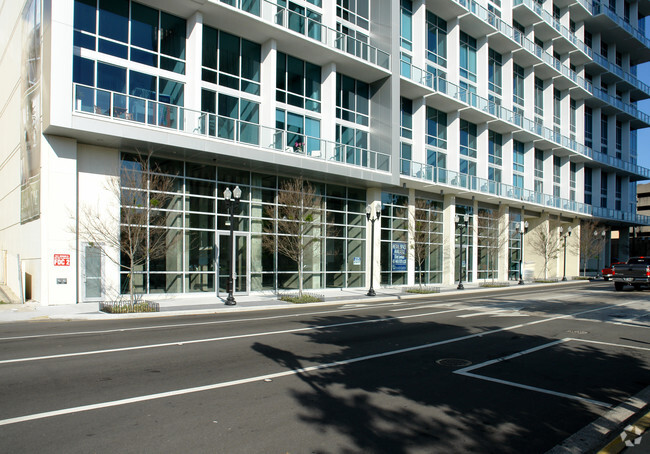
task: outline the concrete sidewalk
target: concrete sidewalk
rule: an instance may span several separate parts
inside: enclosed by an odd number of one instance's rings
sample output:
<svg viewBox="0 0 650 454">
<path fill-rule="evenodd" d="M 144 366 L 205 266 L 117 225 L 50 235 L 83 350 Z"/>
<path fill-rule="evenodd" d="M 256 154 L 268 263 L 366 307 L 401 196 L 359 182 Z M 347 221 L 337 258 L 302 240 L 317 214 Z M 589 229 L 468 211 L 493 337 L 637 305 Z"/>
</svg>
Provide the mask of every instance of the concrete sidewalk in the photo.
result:
<svg viewBox="0 0 650 454">
<path fill-rule="evenodd" d="M 277 309 L 291 307 L 295 304 L 278 300 L 277 295 L 271 292 L 265 293 L 261 292 L 250 295 L 235 296 L 237 304 L 233 306 L 225 306 L 225 295 L 188 295 L 167 297 L 163 295 L 151 297 L 151 301 L 159 303 L 161 312 L 125 314 L 109 314 L 99 311 L 99 302 L 81 303 L 66 305 L 44 306 L 36 302 L 29 302 L 25 304 L 0 304 L 0 323 L 27 321 L 58 320 L 111 320 L 127 318 L 144 318 L 186 315 L 193 315 L 266 309 Z M 457 290 L 456 285 L 448 286 L 434 286 L 440 288 L 440 293 L 418 294 L 404 292 L 404 288 L 377 288 L 375 297 L 366 297 L 367 289 L 328 289 L 307 292 L 324 296 L 325 302 L 305 304 L 301 306 L 321 306 L 331 304 L 366 304 L 397 299 L 404 300 L 430 298 L 442 298 L 446 296 L 507 290 L 514 291 L 553 285 L 568 285 L 585 283 L 584 279 L 549 284 L 527 283 L 521 287 L 516 281 L 511 282 L 509 287 L 480 287 L 477 283 L 464 284 L 465 290 Z"/>
</svg>

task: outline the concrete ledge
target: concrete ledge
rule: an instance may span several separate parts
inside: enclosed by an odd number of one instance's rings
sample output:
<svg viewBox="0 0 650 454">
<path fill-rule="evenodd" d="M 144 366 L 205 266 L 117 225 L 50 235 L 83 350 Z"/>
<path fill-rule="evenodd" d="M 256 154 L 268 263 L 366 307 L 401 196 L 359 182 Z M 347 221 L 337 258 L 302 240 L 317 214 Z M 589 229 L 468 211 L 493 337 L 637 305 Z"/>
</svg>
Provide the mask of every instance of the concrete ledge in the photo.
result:
<svg viewBox="0 0 650 454">
<path fill-rule="evenodd" d="M 609 411 L 601 417 L 566 439 L 565 441 L 551 449 L 545 454 L 589 454 L 598 452 L 622 433 L 626 425 L 638 418 L 650 405 L 650 385 L 644 389 L 644 390 L 617 407 Z"/>
</svg>

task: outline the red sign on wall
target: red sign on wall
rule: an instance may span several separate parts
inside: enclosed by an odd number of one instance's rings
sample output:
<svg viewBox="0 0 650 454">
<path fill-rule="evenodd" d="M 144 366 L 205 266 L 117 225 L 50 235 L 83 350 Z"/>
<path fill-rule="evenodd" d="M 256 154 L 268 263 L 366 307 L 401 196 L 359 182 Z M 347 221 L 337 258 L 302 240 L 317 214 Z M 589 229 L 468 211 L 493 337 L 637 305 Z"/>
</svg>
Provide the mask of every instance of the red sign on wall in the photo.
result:
<svg viewBox="0 0 650 454">
<path fill-rule="evenodd" d="M 54 254 L 54 266 L 70 266 L 70 254 Z"/>
</svg>

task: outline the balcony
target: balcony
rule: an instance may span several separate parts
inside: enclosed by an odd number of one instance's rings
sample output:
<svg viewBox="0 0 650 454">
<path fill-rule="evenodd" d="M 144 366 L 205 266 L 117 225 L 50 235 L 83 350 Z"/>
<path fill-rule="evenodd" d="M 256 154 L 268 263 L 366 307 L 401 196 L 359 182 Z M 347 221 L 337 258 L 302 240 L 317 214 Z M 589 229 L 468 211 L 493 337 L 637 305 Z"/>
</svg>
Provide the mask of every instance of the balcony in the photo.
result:
<svg viewBox="0 0 650 454">
<path fill-rule="evenodd" d="M 532 0 L 514 0 L 513 9 L 520 5 L 526 6 L 530 11 L 535 13 L 537 17 L 542 19 L 549 28 L 555 31 L 557 35 L 563 38 L 572 45 L 576 49 L 580 50 L 585 56 L 590 56 L 591 49 L 581 40 L 574 35 L 568 28 L 564 26 L 539 4 Z M 568 50 L 563 49 L 563 53 Z M 537 21 L 533 18 L 536 23 Z"/>
<path fill-rule="evenodd" d="M 542 207 L 555 208 L 562 211 L 567 211 L 587 215 L 591 214 L 591 206 L 583 203 L 560 198 L 514 186 L 469 175 L 412 161 L 402 159 L 400 167 L 401 175 L 425 181 L 431 184 L 443 185 L 453 189 L 488 195 L 521 203 L 528 203 Z"/>
<path fill-rule="evenodd" d="M 608 94 L 600 88 L 593 87 L 593 94 L 596 98 L 601 100 L 621 111 L 629 115 L 634 120 L 637 120 L 636 124 L 633 122 L 632 126 L 636 129 L 650 126 L 650 115 L 637 109 L 634 105 L 624 102 Z"/>
<path fill-rule="evenodd" d="M 217 115 L 212 113 L 193 110 L 182 107 L 77 84 L 73 84 L 74 112 L 91 115 L 116 121 L 120 121 L 150 128 L 158 128 L 213 140 L 230 142 L 279 153 L 288 153 L 292 156 L 316 160 L 375 171 L 391 173 L 391 155 L 282 130 L 263 126 Z"/>
<path fill-rule="evenodd" d="M 613 220 L 640 225 L 650 225 L 650 216 L 640 215 L 634 212 L 623 212 L 619 210 L 616 210 L 599 207 L 592 207 L 592 213 L 593 217 L 601 218 L 609 220 Z"/>
<path fill-rule="evenodd" d="M 646 98 L 650 97 L 650 86 L 641 81 L 634 75 L 611 62 L 603 56 L 595 52 L 591 52 L 593 62 L 599 65 L 609 72 L 614 74 L 624 81 L 631 85 L 634 88 L 642 92 L 644 96 L 639 96 L 639 98 Z"/>
<path fill-rule="evenodd" d="M 302 35 L 307 38 L 318 42 L 331 49 L 345 53 L 390 71 L 390 54 L 364 42 L 331 28 L 327 27 L 320 22 L 304 15 L 280 6 L 268 0 L 219 0 L 224 4 L 258 17 L 265 22 Z"/>
<path fill-rule="evenodd" d="M 610 9 L 608 5 L 605 5 L 599 2 L 592 3 L 591 12 L 593 16 L 603 15 L 612 21 L 621 29 L 629 34 L 646 48 L 650 48 L 650 39 L 647 38 L 642 30 L 632 26 L 630 23 L 626 22 L 624 18 L 617 15 L 615 11 Z"/>
<path fill-rule="evenodd" d="M 645 168 L 635 164 L 627 162 L 609 155 L 593 150 L 593 160 L 599 163 L 601 163 L 619 170 L 630 174 L 630 176 L 636 178 L 631 178 L 633 181 L 646 180 L 650 179 L 650 169 Z"/>
</svg>

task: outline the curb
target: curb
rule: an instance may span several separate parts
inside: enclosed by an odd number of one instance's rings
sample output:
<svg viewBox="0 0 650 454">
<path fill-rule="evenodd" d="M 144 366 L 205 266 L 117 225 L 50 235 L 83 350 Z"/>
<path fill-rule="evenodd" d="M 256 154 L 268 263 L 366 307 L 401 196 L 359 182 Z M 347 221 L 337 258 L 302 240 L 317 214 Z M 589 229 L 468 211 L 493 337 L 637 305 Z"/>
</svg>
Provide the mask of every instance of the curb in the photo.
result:
<svg viewBox="0 0 650 454">
<path fill-rule="evenodd" d="M 391 301 L 418 300 L 435 300 L 481 294 L 488 295 L 505 291 L 514 292 L 532 288 L 569 286 L 588 283 L 590 281 L 580 280 L 572 280 L 565 282 L 543 283 L 529 283 L 523 286 L 513 285 L 506 287 L 485 287 L 467 288 L 463 290 L 452 289 L 442 290 L 438 293 L 418 294 L 399 293 L 380 295 L 373 297 L 360 296 L 344 297 L 322 302 L 298 304 L 281 302 L 274 299 L 272 303 L 265 303 L 247 306 L 245 302 L 234 306 L 219 305 L 213 308 L 201 309 L 184 309 L 178 306 L 171 310 L 166 310 L 158 312 L 115 314 L 104 313 L 99 311 L 74 313 L 48 314 L 39 313 L 40 307 L 36 306 L 32 317 L 16 320 L 2 320 L 2 315 L 0 311 L 0 324 L 9 323 L 52 320 L 53 321 L 71 321 L 86 320 L 91 321 L 129 319 L 141 319 L 162 317 L 205 315 L 227 313 L 285 309 L 298 306 L 309 308 L 348 304 L 367 305 Z"/>
<path fill-rule="evenodd" d="M 650 405 L 650 385 L 640 392 L 615 408 L 609 411 L 595 421 L 569 437 L 564 441 L 545 453 L 548 454 L 576 454 L 620 452 L 621 451 L 602 451 L 610 445 L 621 439 L 621 435 L 629 421 L 637 419 L 642 412 L 647 410 Z"/>
</svg>

